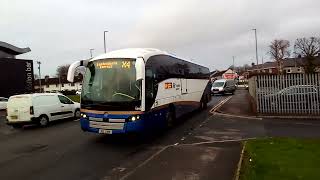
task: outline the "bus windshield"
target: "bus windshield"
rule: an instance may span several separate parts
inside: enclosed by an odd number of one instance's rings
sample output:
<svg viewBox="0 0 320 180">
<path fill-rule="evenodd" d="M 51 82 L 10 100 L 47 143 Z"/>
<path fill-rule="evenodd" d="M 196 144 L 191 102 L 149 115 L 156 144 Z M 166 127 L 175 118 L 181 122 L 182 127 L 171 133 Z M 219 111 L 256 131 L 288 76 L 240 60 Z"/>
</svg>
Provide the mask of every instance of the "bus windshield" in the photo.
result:
<svg viewBox="0 0 320 180">
<path fill-rule="evenodd" d="M 140 98 L 141 82 L 136 80 L 135 59 L 105 59 L 91 62 L 88 64 L 85 75 L 83 85 L 81 96 L 82 104 L 93 104 L 97 103 L 110 105 L 115 104 L 119 104 L 136 102 L 133 104 L 138 105 L 137 102 L 140 102 Z"/>
</svg>

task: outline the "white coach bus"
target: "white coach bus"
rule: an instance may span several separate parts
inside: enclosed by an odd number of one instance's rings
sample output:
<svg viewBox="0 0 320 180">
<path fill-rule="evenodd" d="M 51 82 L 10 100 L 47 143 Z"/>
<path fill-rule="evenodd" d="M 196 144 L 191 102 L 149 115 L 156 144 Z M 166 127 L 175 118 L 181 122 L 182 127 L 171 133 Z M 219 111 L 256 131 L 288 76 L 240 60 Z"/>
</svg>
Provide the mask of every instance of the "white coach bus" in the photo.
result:
<svg viewBox="0 0 320 180">
<path fill-rule="evenodd" d="M 126 49 L 114 51 L 101 55 L 87 61 L 77 61 L 70 66 L 68 73 L 68 81 L 73 82 L 75 69 L 80 66 L 85 66 L 86 68 L 81 95 L 81 117 L 80 121 L 82 130 L 98 133 L 108 134 L 112 134 L 136 132 L 142 132 L 171 126 L 176 118 L 197 109 L 206 107 L 211 98 L 210 92 L 209 77 L 210 73 L 208 68 L 192 63 L 160 50 L 154 49 L 148 49 L 137 48 L 133 49 Z"/>
</svg>

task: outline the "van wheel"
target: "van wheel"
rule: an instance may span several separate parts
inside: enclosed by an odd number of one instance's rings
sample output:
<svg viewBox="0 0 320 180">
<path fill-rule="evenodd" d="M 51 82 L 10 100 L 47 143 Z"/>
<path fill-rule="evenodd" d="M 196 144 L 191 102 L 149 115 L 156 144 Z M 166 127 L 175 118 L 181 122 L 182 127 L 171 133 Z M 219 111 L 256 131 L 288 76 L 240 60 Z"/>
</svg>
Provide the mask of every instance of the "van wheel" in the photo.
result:
<svg viewBox="0 0 320 180">
<path fill-rule="evenodd" d="M 13 124 L 12 127 L 16 129 L 22 128 L 24 126 L 20 124 Z"/>
<path fill-rule="evenodd" d="M 49 120 L 47 116 L 45 115 L 41 115 L 39 118 L 39 124 L 41 127 L 45 127 L 48 126 L 49 122 Z"/>
<path fill-rule="evenodd" d="M 81 114 L 81 113 L 79 109 L 76 109 L 74 114 L 74 118 L 76 118 L 76 119 L 80 118 Z"/>
</svg>

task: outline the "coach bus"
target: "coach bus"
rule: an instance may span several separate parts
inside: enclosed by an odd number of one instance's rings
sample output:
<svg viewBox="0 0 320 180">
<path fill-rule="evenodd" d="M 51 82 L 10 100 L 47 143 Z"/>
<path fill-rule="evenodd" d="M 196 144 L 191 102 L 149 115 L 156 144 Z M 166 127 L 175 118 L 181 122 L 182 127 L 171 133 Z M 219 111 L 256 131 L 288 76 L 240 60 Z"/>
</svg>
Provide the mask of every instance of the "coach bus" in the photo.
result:
<svg viewBox="0 0 320 180">
<path fill-rule="evenodd" d="M 211 98 L 209 80 L 209 69 L 191 62 L 182 59 L 163 51 L 155 49 L 137 49 L 126 49 L 114 51 L 101 55 L 89 60 L 73 62 L 70 67 L 68 73 L 68 81 L 73 82 L 75 71 L 77 67 L 82 66 L 86 67 L 81 95 L 81 116 L 80 121 L 82 130 L 92 132 L 104 134 L 135 133 L 143 132 L 156 129 L 170 127 L 174 123 L 175 119 L 196 109 L 206 108 L 207 104 Z"/>
</svg>

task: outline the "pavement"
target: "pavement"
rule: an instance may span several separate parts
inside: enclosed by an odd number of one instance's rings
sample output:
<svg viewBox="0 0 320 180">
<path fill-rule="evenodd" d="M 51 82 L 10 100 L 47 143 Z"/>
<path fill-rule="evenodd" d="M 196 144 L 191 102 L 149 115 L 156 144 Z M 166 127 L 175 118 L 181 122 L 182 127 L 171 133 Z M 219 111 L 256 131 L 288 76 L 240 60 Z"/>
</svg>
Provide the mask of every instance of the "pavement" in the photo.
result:
<svg viewBox="0 0 320 180">
<path fill-rule="evenodd" d="M 218 109 L 218 113 L 219 112 L 227 114 L 230 114 L 242 116 L 254 116 L 256 115 L 253 104 L 251 102 L 250 96 L 248 90 L 247 90 L 244 88 L 238 88 L 236 92 L 229 101 L 228 101 L 222 106 Z"/>
<path fill-rule="evenodd" d="M 4 124 L 4 118 L 0 116 L 0 179 L 8 179 L 12 180 L 19 179 L 29 180 L 40 179 L 78 179 L 82 180 L 101 179 L 127 179 L 131 180 L 150 179 L 172 179 L 176 180 L 193 179 L 210 179 L 229 180 L 233 179 L 239 158 L 243 140 L 248 138 L 267 137 L 275 137 L 320 138 L 320 122 L 310 120 L 287 120 L 253 119 L 234 117 L 228 117 L 221 115 L 208 113 L 212 108 L 228 96 L 214 96 L 207 110 L 190 114 L 182 119 L 179 124 L 167 131 L 151 134 L 145 137 L 115 136 L 101 135 L 81 132 L 78 120 L 65 120 L 57 122 L 46 128 L 31 126 L 18 130 L 12 129 Z M 237 90 L 234 96 L 230 101 L 243 93 Z"/>
</svg>

